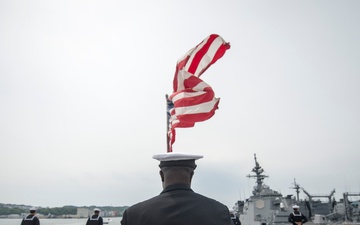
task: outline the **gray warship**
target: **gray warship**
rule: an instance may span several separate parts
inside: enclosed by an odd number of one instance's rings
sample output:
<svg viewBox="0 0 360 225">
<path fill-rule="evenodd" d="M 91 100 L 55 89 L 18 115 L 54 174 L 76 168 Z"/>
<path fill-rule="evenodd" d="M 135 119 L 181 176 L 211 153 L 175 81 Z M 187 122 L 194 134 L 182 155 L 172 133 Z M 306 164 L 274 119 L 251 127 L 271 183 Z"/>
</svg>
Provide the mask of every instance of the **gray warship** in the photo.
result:
<svg viewBox="0 0 360 225">
<path fill-rule="evenodd" d="M 252 194 L 249 198 L 244 201 L 240 200 L 236 202 L 233 208 L 234 212 L 239 218 L 241 225 L 291 225 L 288 221 L 288 217 L 291 212 L 293 212 L 292 206 L 296 204 L 300 206 L 301 211 L 309 220 L 307 224 L 310 225 L 326 225 L 349 224 L 360 224 L 360 206 L 359 201 L 350 201 L 348 197 L 351 196 L 360 196 L 360 194 L 354 194 L 344 193 L 344 199 L 341 199 L 339 203 L 336 202 L 334 197 L 335 189 L 331 191 L 329 195 L 312 195 L 294 181 L 294 187 L 290 187 L 296 190 L 296 197 L 291 194 L 286 196 L 284 196 L 280 193 L 271 189 L 270 187 L 264 184 L 264 179 L 269 176 L 264 175 L 264 170 L 257 161 L 256 154 L 254 154 L 255 166 L 252 171 L 255 175 L 247 175 L 247 177 L 256 179 L 256 184 L 253 189 Z M 303 200 L 299 200 L 300 189 L 306 194 L 307 199 Z M 320 201 L 321 198 L 328 200 L 326 201 Z"/>
</svg>

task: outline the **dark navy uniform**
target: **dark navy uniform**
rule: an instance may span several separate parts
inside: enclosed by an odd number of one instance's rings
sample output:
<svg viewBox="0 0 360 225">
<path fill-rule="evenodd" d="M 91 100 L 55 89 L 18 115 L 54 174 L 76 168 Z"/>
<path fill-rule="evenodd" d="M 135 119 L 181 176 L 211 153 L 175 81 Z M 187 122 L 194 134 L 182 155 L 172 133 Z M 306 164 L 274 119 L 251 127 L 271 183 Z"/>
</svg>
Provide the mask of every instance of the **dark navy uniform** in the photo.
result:
<svg viewBox="0 0 360 225">
<path fill-rule="evenodd" d="M 21 225 L 40 225 L 40 221 L 39 220 L 35 215 L 30 214 L 22 220 Z"/>
<path fill-rule="evenodd" d="M 217 201 L 196 193 L 187 185 L 183 184 L 175 184 L 168 186 L 157 196 L 129 207 L 124 213 L 121 222 L 122 225 L 230 225 L 231 223 L 230 214 L 228 208 L 224 205 Z"/>
<path fill-rule="evenodd" d="M 101 216 L 97 214 L 95 214 L 88 218 L 86 225 L 103 225 L 103 220 Z"/>
<path fill-rule="evenodd" d="M 307 222 L 308 220 L 302 213 L 298 211 L 295 211 L 289 215 L 288 220 L 288 221 L 294 225 L 298 225 L 296 224 L 299 223 L 303 224 Z"/>
</svg>

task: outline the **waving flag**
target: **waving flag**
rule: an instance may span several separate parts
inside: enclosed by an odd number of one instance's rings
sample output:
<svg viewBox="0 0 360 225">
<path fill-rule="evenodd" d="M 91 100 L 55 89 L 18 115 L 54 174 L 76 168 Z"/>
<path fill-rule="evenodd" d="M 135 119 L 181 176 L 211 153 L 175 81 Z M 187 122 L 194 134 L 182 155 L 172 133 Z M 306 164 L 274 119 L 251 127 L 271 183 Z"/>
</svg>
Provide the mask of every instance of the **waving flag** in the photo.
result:
<svg viewBox="0 0 360 225">
<path fill-rule="evenodd" d="M 167 97 L 168 117 L 168 152 L 172 152 L 172 145 L 175 141 L 175 128 L 180 127 L 193 127 L 196 122 L 204 121 L 212 117 L 218 107 L 220 98 L 215 98 L 214 92 L 209 85 L 199 78 L 208 68 L 224 55 L 226 51 L 230 48 L 230 43 L 225 42 L 223 38 L 216 34 L 212 34 L 195 47 L 189 50 L 177 63 L 173 84 L 173 94 Z"/>
</svg>

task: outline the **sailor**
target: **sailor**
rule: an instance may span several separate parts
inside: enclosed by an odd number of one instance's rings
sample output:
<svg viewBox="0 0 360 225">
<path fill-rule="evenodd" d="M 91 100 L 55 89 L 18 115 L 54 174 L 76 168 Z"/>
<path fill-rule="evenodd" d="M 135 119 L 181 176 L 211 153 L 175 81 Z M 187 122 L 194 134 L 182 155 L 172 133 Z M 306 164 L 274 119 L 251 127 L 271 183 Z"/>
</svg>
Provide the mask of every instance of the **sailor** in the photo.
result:
<svg viewBox="0 0 360 225">
<path fill-rule="evenodd" d="M 100 209 L 96 208 L 94 210 L 94 214 L 90 217 L 88 219 L 86 223 L 86 225 L 103 225 L 103 219 L 100 215 Z"/>
<path fill-rule="evenodd" d="M 305 215 L 302 214 L 299 210 L 300 207 L 298 205 L 294 205 L 293 208 L 294 211 L 289 215 L 288 220 L 288 221 L 294 225 L 301 225 L 307 222 L 308 220 Z"/>
<path fill-rule="evenodd" d="M 241 225 L 241 223 L 238 216 L 236 214 L 233 210 L 230 210 L 230 216 L 232 221 L 234 225 Z"/>
<path fill-rule="evenodd" d="M 32 207 L 33 208 L 30 208 L 29 212 L 31 213 L 28 215 L 22 220 L 21 225 L 40 225 L 40 223 L 39 219 L 35 216 L 36 212 L 36 208 Z"/>
<path fill-rule="evenodd" d="M 159 165 L 160 169 L 159 173 L 162 181 L 163 191 L 158 195 L 142 202 L 136 204 L 125 210 L 121 222 L 122 225 L 148 225 L 152 224 L 161 225 L 229 225 L 232 223 L 228 207 L 217 201 L 194 192 L 191 188 L 191 182 L 196 167 L 195 160 L 202 158 L 204 156 L 198 155 L 174 152 L 168 153 L 154 155 L 153 158 L 160 161 Z"/>
</svg>

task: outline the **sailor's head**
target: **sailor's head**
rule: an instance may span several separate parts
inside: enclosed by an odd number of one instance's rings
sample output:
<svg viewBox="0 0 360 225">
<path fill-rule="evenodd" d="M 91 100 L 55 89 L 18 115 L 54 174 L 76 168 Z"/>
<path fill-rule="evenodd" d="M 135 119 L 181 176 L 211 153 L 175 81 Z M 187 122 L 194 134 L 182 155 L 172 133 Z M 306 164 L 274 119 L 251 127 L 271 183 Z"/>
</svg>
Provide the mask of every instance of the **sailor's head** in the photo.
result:
<svg viewBox="0 0 360 225">
<path fill-rule="evenodd" d="M 297 205 L 293 205 L 292 209 L 293 207 L 293 210 L 298 210 L 300 207 Z"/>
<path fill-rule="evenodd" d="M 229 210 L 230 216 L 231 219 L 235 219 L 236 218 L 235 213 L 235 211 L 233 210 Z"/>
<path fill-rule="evenodd" d="M 190 184 L 192 177 L 197 166 L 194 161 L 204 157 L 200 155 L 176 152 L 167 152 L 169 153 L 158 154 L 153 156 L 153 158 L 160 161 L 159 168 L 160 166 L 160 174 L 164 189 L 168 185 L 179 183 Z"/>
<path fill-rule="evenodd" d="M 94 211 L 94 213 L 98 214 L 99 212 L 100 214 L 100 209 L 99 208 L 95 208 Z"/>
<path fill-rule="evenodd" d="M 31 207 L 29 210 L 30 213 L 36 213 L 36 208 L 35 207 Z"/>
</svg>

